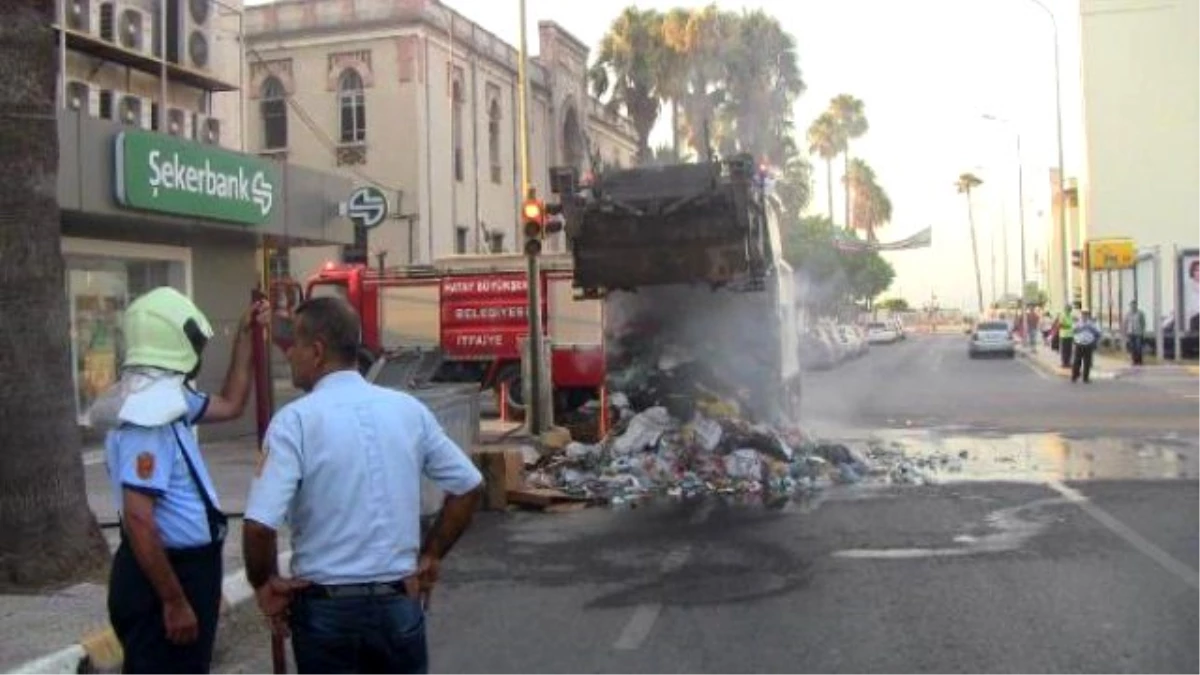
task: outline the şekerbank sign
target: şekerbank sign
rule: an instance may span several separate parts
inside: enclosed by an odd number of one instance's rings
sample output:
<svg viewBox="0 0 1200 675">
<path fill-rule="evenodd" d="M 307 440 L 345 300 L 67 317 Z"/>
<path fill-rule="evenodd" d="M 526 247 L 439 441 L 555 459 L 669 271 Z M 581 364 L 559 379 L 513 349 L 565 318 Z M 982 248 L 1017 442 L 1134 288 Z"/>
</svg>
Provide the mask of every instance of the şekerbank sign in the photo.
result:
<svg viewBox="0 0 1200 675">
<path fill-rule="evenodd" d="M 128 129 L 115 138 L 115 189 L 117 201 L 124 206 L 183 216 L 190 216 L 257 226 L 268 222 L 279 195 L 279 183 L 272 162 L 246 155 L 178 139 L 167 135 Z"/>
</svg>

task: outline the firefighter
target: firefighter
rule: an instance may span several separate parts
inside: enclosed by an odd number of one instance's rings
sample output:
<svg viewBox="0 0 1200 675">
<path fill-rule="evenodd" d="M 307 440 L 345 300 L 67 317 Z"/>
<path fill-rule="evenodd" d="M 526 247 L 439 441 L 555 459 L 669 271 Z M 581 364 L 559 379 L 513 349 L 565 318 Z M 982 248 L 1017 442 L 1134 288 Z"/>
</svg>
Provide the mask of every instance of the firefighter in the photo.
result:
<svg viewBox="0 0 1200 675">
<path fill-rule="evenodd" d="M 267 307 L 256 304 L 241 320 L 222 394 L 209 396 L 192 389 L 189 382 L 199 372 L 203 350 L 214 331 L 205 316 L 187 297 L 167 286 L 138 297 L 127 309 L 122 322 L 128 348 L 119 379 L 88 411 L 89 424 L 106 429 L 106 462 L 120 523 L 121 540 L 112 564 L 107 600 L 110 622 L 123 648 L 125 673 L 209 672 L 222 586 L 222 548 L 226 531 L 226 517 L 220 510 L 218 497 L 191 426 L 239 418 L 245 407 L 251 379 L 250 323 L 259 315 L 266 316 Z"/>
</svg>

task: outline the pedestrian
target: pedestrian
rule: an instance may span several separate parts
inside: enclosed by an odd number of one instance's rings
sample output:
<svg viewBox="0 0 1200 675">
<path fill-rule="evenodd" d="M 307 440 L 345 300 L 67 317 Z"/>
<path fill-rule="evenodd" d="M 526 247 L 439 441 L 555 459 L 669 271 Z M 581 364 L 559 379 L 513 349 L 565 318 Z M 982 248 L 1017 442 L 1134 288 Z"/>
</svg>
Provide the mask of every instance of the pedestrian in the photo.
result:
<svg viewBox="0 0 1200 675">
<path fill-rule="evenodd" d="M 361 327 L 354 310 L 342 299 L 327 297 L 304 301 L 294 310 L 293 343 L 287 354 L 294 384 L 307 394 L 279 410 L 270 424 L 246 509 L 243 527 L 245 566 L 260 608 L 276 635 L 290 636 L 299 673 L 420 673 L 428 670 L 423 599 L 437 580 L 440 562 L 469 525 L 478 502 L 482 477 L 463 450 L 451 441 L 428 408 L 408 394 L 367 383 L 355 367 Z M 420 480 L 423 473 L 447 493 L 440 515 L 423 542 L 420 532 Z M 291 527 L 291 578 L 281 578 L 277 566 L 277 531 L 286 520 Z"/>
<path fill-rule="evenodd" d="M 1071 306 L 1067 305 L 1059 318 L 1059 328 L 1058 333 L 1059 351 L 1061 359 L 1060 364 L 1063 369 L 1072 367 L 1074 327 L 1075 321 Z"/>
<path fill-rule="evenodd" d="M 1100 328 L 1095 322 L 1089 310 L 1083 310 L 1081 318 L 1074 328 L 1074 352 L 1071 382 L 1077 381 L 1081 375 L 1085 383 L 1090 382 L 1090 374 L 1093 362 L 1093 356 L 1102 334 Z"/>
<path fill-rule="evenodd" d="M 1144 339 L 1146 328 L 1146 319 L 1144 314 L 1138 307 L 1137 300 L 1130 301 L 1129 310 L 1123 320 L 1123 331 L 1126 336 L 1128 349 L 1131 356 L 1131 365 L 1138 366 L 1143 365 Z"/>
<path fill-rule="evenodd" d="M 200 370 L 202 353 L 214 330 L 204 315 L 184 294 L 165 286 L 138 297 L 123 314 L 123 330 L 127 346 L 119 379 L 87 411 L 88 424 L 106 429 L 106 462 L 120 524 L 121 540 L 112 562 L 107 600 L 110 623 L 124 651 L 124 673 L 207 673 L 210 667 L 222 588 L 222 550 L 227 524 L 192 426 L 240 418 L 247 402 L 251 377 L 251 324 L 268 316 L 265 304 L 257 303 L 241 319 L 234 341 L 230 366 L 220 395 L 197 393 L 189 383 Z"/>
</svg>

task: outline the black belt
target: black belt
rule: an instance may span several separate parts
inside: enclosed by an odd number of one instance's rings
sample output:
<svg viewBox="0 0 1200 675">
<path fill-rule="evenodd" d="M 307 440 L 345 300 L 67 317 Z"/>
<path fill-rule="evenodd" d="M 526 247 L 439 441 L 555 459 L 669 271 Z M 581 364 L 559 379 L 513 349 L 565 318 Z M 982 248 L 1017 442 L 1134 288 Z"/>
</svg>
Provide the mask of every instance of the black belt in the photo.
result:
<svg viewBox="0 0 1200 675">
<path fill-rule="evenodd" d="M 327 599 L 361 597 L 390 597 L 407 594 L 405 580 L 395 580 L 397 581 L 330 585 L 322 585 L 314 584 L 303 588 L 299 592 L 302 596 Z"/>
</svg>

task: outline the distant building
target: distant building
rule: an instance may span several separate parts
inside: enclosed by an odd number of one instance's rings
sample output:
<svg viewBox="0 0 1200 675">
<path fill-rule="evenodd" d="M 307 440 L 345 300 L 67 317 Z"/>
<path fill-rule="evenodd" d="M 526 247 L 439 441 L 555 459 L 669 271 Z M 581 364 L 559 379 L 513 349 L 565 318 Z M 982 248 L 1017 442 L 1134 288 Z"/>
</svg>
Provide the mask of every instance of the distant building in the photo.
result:
<svg viewBox="0 0 1200 675">
<path fill-rule="evenodd" d="M 427 262 L 450 253 L 519 252 L 518 207 L 521 198 L 518 144 L 518 51 L 465 17 L 434 0 L 289 0 L 248 8 L 246 26 L 249 57 L 247 131 L 250 147 L 261 154 L 344 174 L 357 185 L 374 184 L 389 195 L 394 215 L 356 244 L 372 264 L 399 265 Z M 585 172 L 593 162 L 630 166 L 636 155 L 636 136 L 629 120 L 605 112 L 586 90 L 588 48 L 551 21 L 539 25 L 540 56 L 530 61 L 530 181 L 548 198 L 550 166 L 573 165 Z M 342 252 L 335 248 L 292 250 L 292 275 L 301 278 Z M 561 234 L 547 249 L 562 250 Z"/>
<path fill-rule="evenodd" d="M 1164 257 L 1163 277 L 1154 280 L 1148 265 L 1139 271 L 1139 292 L 1143 306 L 1149 310 L 1153 283 L 1160 285 L 1168 314 L 1174 306 L 1176 269 L 1170 258 L 1171 247 L 1194 248 L 1200 244 L 1200 69 L 1196 56 L 1199 48 L 1200 4 L 1197 0 L 1080 0 L 1082 85 L 1086 157 L 1086 168 L 1080 184 L 1083 229 L 1088 238 L 1130 236 L 1141 247 L 1161 246 Z M 1124 295 L 1127 303 L 1132 291 L 1130 278 Z"/>
</svg>

